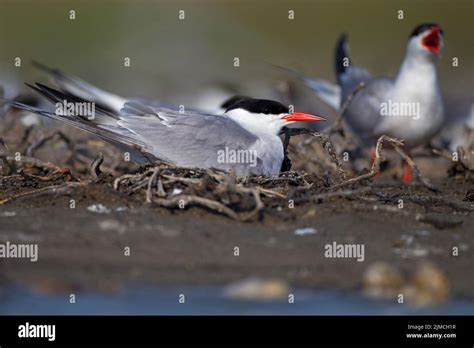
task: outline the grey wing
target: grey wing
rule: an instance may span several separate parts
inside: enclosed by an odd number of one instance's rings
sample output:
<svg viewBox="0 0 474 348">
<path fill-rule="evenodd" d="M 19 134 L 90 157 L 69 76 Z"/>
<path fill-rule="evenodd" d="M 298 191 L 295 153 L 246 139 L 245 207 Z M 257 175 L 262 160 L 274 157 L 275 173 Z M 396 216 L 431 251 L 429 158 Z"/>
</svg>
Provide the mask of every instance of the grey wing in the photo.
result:
<svg viewBox="0 0 474 348">
<path fill-rule="evenodd" d="M 341 88 L 341 105 L 360 83 L 368 84 L 372 79 L 371 75 L 366 69 L 350 66 L 339 76 L 339 80 Z"/>
<path fill-rule="evenodd" d="M 378 79 L 376 80 L 372 80 L 355 96 L 346 113 L 346 118 L 352 129 L 363 139 L 370 139 L 374 136 L 375 130 L 382 120 L 381 111 L 381 104 L 389 99 L 393 86 L 393 81 L 389 79 Z"/>
<path fill-rule="evenodd" d="M 303 82 L 307 87 L 313 91 L 326 103 L 330 106 L 337 110 L 340 106 L 341 94 L 341 90 L 340 86 L 334 84 L 322 79 L 311 78 L 298 71 L 294 69 L 276 65 L 274 67 L 286 73 Z"/>
<path fill-rule="evenodd" d="M 180 107 L 180 105 L 173 104 L 165 102 L 162 101 L 157 99 L 139 98 L 132 98 L 127 102 L 138 104 L 140 104 L 156 108 L 165 108 L 173 110 L 179 111 Z M 185 109 L 188 111 L 190 111 L 198 113 L 206 113 L 202 110 L 186 106 Z M 124 104 L 124 106 L 122 108 L 126 106 Z"/>
<path fill-rule="evenodd" d="M 50 76 L 50 77 L 63 92 L 71 94 L 85 100 L 92 101 L 103 108 L 118 113 L 127 100 L 119 96 L 101 89 L 73 75 L 64 73 L 58 69 L 53 69 L 34 61 L 33 65 L 37 68 L 43 71 Z"/>
<path fill-rule="evenodd" d="M 124 106 L 127 101 L 148 105 L 155 107 L 165 107 L 177 110 L 180 107 L 154 99 L 140 98 L 129 98 L 127 99 L 109 92 L 101 89 L 71 74 L 65 73 L 58 69 L 52 69 L 38 62 L 33 62 L 34 66 L 46 73 L 63 92 L 64 92 L 82 99 L 95 102 L 99 106 L 116 114 L 120 113 L 120 111 Z"/>
<path fill-rule="evenodd" d="M 322 79 L 306 78 L 303 80 L 305 85 L 318 94 L 319 97 L 330 106 L 337 110 L 341 104 L 341 90 L 340 86 L 331 83 Z"/>
<path fill-rule="evenodd" d="M 335 56 L 335 65 L 337 81 L 341 87 L 341 105 L 357 86 L 362 82 L 367 84 L 372 78 L 369 72 L 365 69 L 354 66 L 350 58 L 349 47 L 346 34 L 342 34 L 339 39 L 336 45 Z"/>
<path fill-rule="evenodd" d="M 241 150 L 248 149 L 257 141 L 257 137 L 229 118 L 215 115 L 193 112 L 186 112 L 182 113 L 178 111 L 161 107 L 153 107 L 131 102 L 127 102 L 121 112 L 120 119 L 117 124 L 133 133 L 137 139 L 147 144 L 147 149 L 156 157 L 167 161 L 179 166 L 208 168 L 212 167 L 224 169 L 230 169 L 234 165 L 227 165 L 219 160 L 219 154 L 227 150 Z"/>
</svg>

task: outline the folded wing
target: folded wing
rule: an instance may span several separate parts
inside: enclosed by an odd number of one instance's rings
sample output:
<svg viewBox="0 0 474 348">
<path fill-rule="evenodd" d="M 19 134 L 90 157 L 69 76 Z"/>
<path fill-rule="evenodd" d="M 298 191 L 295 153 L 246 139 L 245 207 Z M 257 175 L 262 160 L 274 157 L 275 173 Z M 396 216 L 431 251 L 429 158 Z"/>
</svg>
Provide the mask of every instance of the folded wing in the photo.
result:
<svg viewBox="0 0 474 348">
<path fill-rule="evenodd" d="M 239 173 L 239 170 L 234 163 L 222 163 L 219 159 L 219 153 L 228 150 L 238 151 L 250 149 L 257 140 L 257 137 L 229 118 L 216 115 L 193 112 L 183 112 L 161 107 L 153 107 L 129 101 L 122 110 L 120 119 L 117 123 L 121 127 L 135 134 L 137 138 L 147 144 L 154 156 L 184 167 L 202 167 L 206 168 L 213 167 L 224 169 L 236 168 Z"/>
</svg>

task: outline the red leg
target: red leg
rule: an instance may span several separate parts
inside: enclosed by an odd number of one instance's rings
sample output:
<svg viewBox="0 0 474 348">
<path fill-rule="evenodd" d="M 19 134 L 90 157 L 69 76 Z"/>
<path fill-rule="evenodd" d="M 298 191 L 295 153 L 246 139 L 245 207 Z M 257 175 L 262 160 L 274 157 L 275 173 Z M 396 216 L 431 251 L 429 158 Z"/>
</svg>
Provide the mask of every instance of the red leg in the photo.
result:
<svg viewBox="0 0 474 348">
<path fill-rule="evenodd" d="M 404 175 L 402 179 L 405 184 L 407 184 L 411 182 L 412 180 L 411 169 L 409 165 L 407 164 L 405 164 L 404 167 Z"/>
</svg>

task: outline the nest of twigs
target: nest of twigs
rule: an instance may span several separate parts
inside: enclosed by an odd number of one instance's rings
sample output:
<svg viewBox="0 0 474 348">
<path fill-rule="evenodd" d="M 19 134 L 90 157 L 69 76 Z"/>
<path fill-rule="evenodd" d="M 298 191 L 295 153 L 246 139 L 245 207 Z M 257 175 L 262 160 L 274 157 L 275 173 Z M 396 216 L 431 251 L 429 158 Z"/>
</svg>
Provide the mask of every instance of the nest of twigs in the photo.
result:
<svg viewBox="0 0 474 348">
<path fill-rule="evenodd" d="M 272 190 L 257 186 L 245 185 L 242 180 L 230 174 L 216 170 L 186 169 L 174 167 L 162 164 L 154 167 L 146 168 L 143 172 L 136 174 L 126 174 L 115 179 L 113 185 L 115 190 L 132 194 L 138 192 L 145 192 L 145 200 L 147 204 L 174 209 L 185 209 L 191 206 L 200 206 L 227 216 L 233 219 L 245 221 L 255 218 L 264 207 L 262 197 L 275 198 L 286 198 L 286 194 L 280 193 L 280 189 Z"/>
<path fill-rule="evenodd" d="M 308 160 L 314 162 L 316 170 L 310 174 L 288 171 L 273 177 L 238 177 L 233 173 L 212 169 L 180 168 L 162 163 L 147 166 L 132 174 L 124 174 L 118 169 L 124 164 L 116 154 L 106 153 L 108 161 L 104 174 L 101 169 L 104 159 L 102 153 L 95 159 L 87 171 L 86 145 L 82 148 L 62 132 L 55 132 L 30 143 L 28 139 L 32 128 L 27 129 L 20 141 L 21 151 L 8 155 L 0 153 L 1 169 L 0 182 L 3 187 L 10 187 L 13 194 L 3 195 L 0 205 L 15 200 L 40 195 L 56 194 L 69 194 L 77 188 L 101 181 L 106 183 L 113 182 L 114 191 L 141 197 L 146 204 L 171 209 L 186 209 L 193 206 L 201 207 L 237 220 L 246 221 L 258 219 L 266 208 L 285 205 L 319 201 L 335 197 L 348 197 L 362 202 L 379 203 L 395 202 L 400 196 L 379 192 L 373 189 L 372 180 L 380 171 L 381 164 L 384 159 L 382 148 L 387 144 L 408 164 L 422 186 L 432 193 L 439 192 L 421 173 L 414 161 L 403 149 L 403 141 L 383 135 L 377 140 L 371 167 L 361 172 L 351 167 L 350 163 L 343 166 L 339 156 L 341 146 L 335 146 L 333 142 L 337 136 L 342 137 L 346 147 L 352 136 L 341 120 L 358 87 L 348 98 L 334 124 L 321 132 L 303 128 L 284 128 L 281 133 L 286 156 L 291 136 L 308 135 L 297 146 L 301 149 L 308 148 L 316 140 L 320 144 L 318 154 L 311 151 Z M 33 155 L 47 143 L 64 142 L 68 152 L 66 164 L 67 168 L 37 159 Z M 453 163 L 450 175 L 472 178 L 474 171 L 472 152 L 459 148 L 459 161 Z M 464 203 L 454 202 L 435 194 L 430 197 L 430 203 L 435 198 L 439 204 L 453 207 L 457 211 L 473 211 L 472 206 Z M 451 154 L 446 151 L 433 148 L 431 153 L 450 159 Z M 415 197 L 404 197 L 416 204 L 429 204 Z M 17 193 L 19 187 L 31 187 L 29 191 Z M 1 140 L 0 147 L 7 148 Z"/>
</svg>

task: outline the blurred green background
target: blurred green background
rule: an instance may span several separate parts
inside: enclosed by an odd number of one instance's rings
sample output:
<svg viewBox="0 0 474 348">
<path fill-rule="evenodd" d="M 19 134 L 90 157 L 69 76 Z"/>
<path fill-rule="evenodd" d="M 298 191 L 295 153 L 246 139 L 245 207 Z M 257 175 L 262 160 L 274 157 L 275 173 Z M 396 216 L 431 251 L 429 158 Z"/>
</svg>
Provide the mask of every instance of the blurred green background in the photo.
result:
<svg viewBox="0 0 474 348">
<path fill-rule="evenodd" d="M 34 81 L 41 76 L 30 64 L 33 59 L 72 73 L 116 93 L 128 96 L 159 97 L 168 102 L 185 103 L 184 96 L 194 94 L 200 87 L 216 81 L 226 83 L 265 83 L 271 85 L 281 74 L 268 67 L 270 63 L 296 68 L 311 75 L 334 81 L 333 64 L 333 49 L 338 36 L 343 32 L 348 32 L 354 64 L 367 67 L 375 75 L 394 76 L 404 55 L 407 38 L 415 26 L 423 22 L 439 22 L 445 31 L 445 50 L 439 67 L 443 93 L 448 103 L 466 109 L 473 100 L 474 80 L 474 41 L 473 36 L 474 0 L 401 0 L 393 1 L 371 0 L 252 0 L 136 0 L 132 1 L 114 0 L 0 0 L 0 84 L 16 85 L 21 89 L 23 81 Z M 14 57 L 22 57 L 22 68 L 14 67 Z M 131 57 L 131 67 L 124 68 L 123 57 Z M 240 57 L 240 68 L 233 67 L 233 57 Z M 452 57 L 459 57 L 459 67 L 452 67 Z M 76 11 L 76 20 L 69 20 L 69 10 Z M 404 10 L 404 20 L 397 19 L 397 10 Z M 185 10 L 185 20 L 178 20 L 179 10 Z M 294 10 L 295 20 L 288 20 L 288 10 Z M 265 97 L 267 93 L 263 90 L 256 97 Z"/>
</svg>

